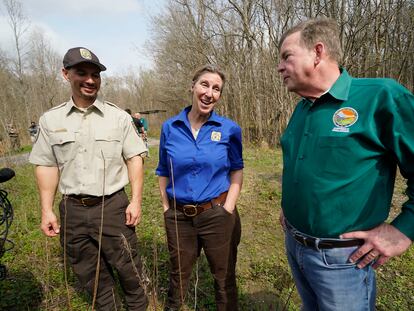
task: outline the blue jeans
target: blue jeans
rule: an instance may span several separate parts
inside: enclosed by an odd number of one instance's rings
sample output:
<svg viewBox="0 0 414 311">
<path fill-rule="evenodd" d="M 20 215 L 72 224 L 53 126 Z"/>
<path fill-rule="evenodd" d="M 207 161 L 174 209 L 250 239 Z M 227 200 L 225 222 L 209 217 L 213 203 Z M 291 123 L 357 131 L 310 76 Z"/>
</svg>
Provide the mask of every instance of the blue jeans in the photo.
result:
<svg viewBox="0 0 414 311">
<path fill-rule="evenodd" d="M 359 246 L 342 248 L 326 249 L 315 250 L 317 249 L 304 246 L 295 240 L 289 230 L 286 230 L 285 239 L 288 260 L 298 292 L 302 300 L 302 311 L 350 311 L 375 310 L 375 302 L 376 290 L 375 273 L 373 269 L 370 265 L 362 269 L 357 268 L 355 264 L 349 262 L 349 257 Z"/>
</svg>

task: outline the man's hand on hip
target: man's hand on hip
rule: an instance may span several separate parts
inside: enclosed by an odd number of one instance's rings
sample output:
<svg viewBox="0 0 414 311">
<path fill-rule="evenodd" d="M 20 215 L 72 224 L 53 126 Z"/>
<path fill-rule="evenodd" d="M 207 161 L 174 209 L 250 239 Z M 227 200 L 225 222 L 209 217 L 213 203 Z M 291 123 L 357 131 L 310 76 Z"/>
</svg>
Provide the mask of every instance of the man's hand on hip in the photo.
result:
<svg viewBox="0 0 414 311">
<path fill-rule="evenodd" d="M 384 223 L 368 231 L 356 231 L 343 234 L 339 237 L 346 239 L 351 238 L 362 239 L 366 242 L 349 258 L 353 262 L 361 260 L 357 265 L 358 268 L 363 268 L 374 260 L 373 268 L 377 268 L 387 262 L 392 257 L 400 255 L 408 249 L 412 242 L 409 238 L 396 228 L 390 224 Z"/>
</svg>

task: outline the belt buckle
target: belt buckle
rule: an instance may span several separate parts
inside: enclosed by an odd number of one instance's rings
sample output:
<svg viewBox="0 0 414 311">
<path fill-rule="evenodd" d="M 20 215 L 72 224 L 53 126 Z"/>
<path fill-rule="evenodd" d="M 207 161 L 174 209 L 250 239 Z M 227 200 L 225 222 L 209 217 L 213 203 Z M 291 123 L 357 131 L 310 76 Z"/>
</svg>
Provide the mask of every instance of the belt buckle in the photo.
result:
<svg viewBox="0 0 414 311">
<path fill-rule="evenodd" d="M 187 205 L 183 205 L 183 211 L 184 215 L 188 217 L 192 217 L 196 216 L 198 211 L 197 209 L 197 205 L 185 204 Z"/>
<path fill-rule="evenodd" d="M 81 198 L 80 201 L 83 206 L 86 207 L 88 206 L 86 203 L 87 198 Z"/>
</svg>

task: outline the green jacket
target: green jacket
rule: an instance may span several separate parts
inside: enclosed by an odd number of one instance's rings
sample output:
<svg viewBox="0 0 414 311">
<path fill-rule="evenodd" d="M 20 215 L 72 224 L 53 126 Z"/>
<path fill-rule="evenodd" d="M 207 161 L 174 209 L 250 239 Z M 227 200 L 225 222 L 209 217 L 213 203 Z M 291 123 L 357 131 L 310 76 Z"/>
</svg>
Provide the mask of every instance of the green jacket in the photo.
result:
<svg viewBox="0 0 414 311">
<path fill-rule="evenodd" d="M 286 219 L 300 231 L 318 237 L 337 237 L 342 233 L 358 230 L 368 230 L 384 222 L 389 214 L 397 167 L 407 180 L 407 190 L 408 200 L 403 204 L 401 212 L 391 223 L 412 240 L 414 239 L 414 95 L 392 79 L 352 78 L 345 69 L 341 69 L 341 75 L 328 92 L 313 102 L 303 99 L 299 102 L 281 139 L 284 163 L 283 178 L 282 206 Z"/>
</svg>

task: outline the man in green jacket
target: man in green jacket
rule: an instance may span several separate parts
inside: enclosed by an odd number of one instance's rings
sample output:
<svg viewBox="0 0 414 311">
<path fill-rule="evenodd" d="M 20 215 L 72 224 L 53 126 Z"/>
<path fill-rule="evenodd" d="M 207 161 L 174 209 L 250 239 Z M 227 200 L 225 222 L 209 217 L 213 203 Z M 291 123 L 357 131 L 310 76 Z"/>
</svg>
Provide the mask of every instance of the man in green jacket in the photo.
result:
<svg viewBox="0 0 414 311">
<path fill-rule="evenodd" d="M 284 165 L 281 222 L 286 232 L 286 249 L 293 276 L 303 303 L 303 310 L 374 310 L 376 286 L 374 269 L 388 261 L 391 257 L 399 255 L 409 248 L 414 238 L 414 95 L 392 79 L 359 79 L 351 77 L 344 68 L 339 66 L 342 54 L 337 23 L 329 19 L 313 19 L 301 23 L 287 31 L 280 40 L 280 62 L 278 69 L 288 90 L 302 96 L 281 139 Z M 397 167 L 407 180 L 407 199 L 397 217 L 389 224 L 385 222 L 389 214 Z"/>
</svg>

